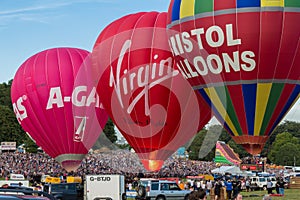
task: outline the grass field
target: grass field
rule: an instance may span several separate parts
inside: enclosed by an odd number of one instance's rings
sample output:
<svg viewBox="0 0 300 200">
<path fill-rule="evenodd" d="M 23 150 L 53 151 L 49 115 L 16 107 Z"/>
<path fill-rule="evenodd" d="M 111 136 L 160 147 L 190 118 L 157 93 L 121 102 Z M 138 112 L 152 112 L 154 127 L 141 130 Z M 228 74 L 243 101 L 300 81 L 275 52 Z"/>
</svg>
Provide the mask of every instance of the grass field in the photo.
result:
<svg viewBox="0 0 300 200">
<path fill-rule="evenodd" d="M 271 196 L 272 200 L 282 200 L 280 199 L 289 200 L 300 200 L 300 189 L 285 189 L 285 195 L 283 197 Z M 262 200 L 263 196 L 268 193 L 266 192 L 268 191 L 254 191 L 250 192 L 242 192 L 243 198 L 243 199 L 256 200 Z M 260 195 L 257 197 L 253 197 L 253 195 Z"/>
<path fill-rule="evenodd" d="M 300 200 L 300 189 L 285 189 L 285 195 L 283 197 L 279 197 L 273 196 L 270 198 L 273 200 Z M 243 199 L 252 200 L 262 200 L 264 195 L 267 194 L 267 191 L 254 191 L 250 192 L 242 192 L 241 194 L 243 195 Z M 209 197 L 208 199 L 210 199 Z"/>
<path fill-rule="evenodd" d="M 279 197 L 273 196 L 270 198 L 273 200 L 300 200 L 300 189 L 285 189 L 285 195 L 283 197 Z M 267 191 L 254 191 L 250 192 L 242 192 L 241 194 L 243 195 L 243 199 L 250 200 L 262 200 L 264 195 L 267 194 Z M 134 200 L 134 198 L 127 198 L 127 200 Z M 209 196 L 207 199 L 210 200 L 211 200 Z"/>
</svg>

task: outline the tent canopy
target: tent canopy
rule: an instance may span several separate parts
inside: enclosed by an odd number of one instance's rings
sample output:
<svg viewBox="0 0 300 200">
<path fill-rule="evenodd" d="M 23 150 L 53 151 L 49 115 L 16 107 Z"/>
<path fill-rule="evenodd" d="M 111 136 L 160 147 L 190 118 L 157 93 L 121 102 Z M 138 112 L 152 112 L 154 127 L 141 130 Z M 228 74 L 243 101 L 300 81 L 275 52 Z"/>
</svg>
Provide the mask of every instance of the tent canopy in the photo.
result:
<svg viewBox="0 0 300 200">
<path fill-rule="evenodd" d="M 244 173 L 240 170 L 240 168 L 236 166 L 222 166 L 218 168 L 212 170 L 212 173 L 217 173 L 222 174 L 229 173 L 233 175 L 239 175 Z"/>
</svg>

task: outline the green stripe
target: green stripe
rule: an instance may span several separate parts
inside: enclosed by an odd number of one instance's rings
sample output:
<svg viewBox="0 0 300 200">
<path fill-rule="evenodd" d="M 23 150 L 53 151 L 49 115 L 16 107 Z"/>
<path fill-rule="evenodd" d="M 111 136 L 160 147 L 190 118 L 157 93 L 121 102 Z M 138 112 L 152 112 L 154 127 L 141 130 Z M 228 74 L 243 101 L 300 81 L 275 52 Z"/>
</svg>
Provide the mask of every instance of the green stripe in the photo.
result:
<svg viewBox="0 0 300 200">
<path fill-rule="evenodd" d="M 213 10 L 213 0 L 195 0 L 195 14 L 197 14 L 207 12 L 212 12 Z"/>
<path fill-rule="evenodd" d="M 260 131 L 260 134 L 258 135 L 264 135 L 267 127 L 269 123 L 275 109 L 278 101 L 280 97 L 282 91 L 284 87 L 284 83 L 273 83 L 272 86 L 269 97 L 267 106 L 264 117 Z"/>
<path fill-rule="evenodd" d="M 220 156 L 216 156 L 214 160 L 215 163 L 221 163 L 230 164 L 234 164 L 232 163 L 225 158 L 226 157 Z"/>
<path fill-rule="evenodd" d="M 223 105 L 226 110 L 227 113 L 236 129 L 239 135 L 242 135 L 243 133 L 238 120 L 237 115 L 234 108 L 230 95 L 226 86 L 221 86 L 219 87 L 215 87 L 215 89 L 217 93 L 219 98 Z"/>
<path fill-rule="evenodd" d="M 285 3 L 285 7 L 300 7 L 300 1 L 298 0 L 285 0 L 284 5 Z"/>
</svg>

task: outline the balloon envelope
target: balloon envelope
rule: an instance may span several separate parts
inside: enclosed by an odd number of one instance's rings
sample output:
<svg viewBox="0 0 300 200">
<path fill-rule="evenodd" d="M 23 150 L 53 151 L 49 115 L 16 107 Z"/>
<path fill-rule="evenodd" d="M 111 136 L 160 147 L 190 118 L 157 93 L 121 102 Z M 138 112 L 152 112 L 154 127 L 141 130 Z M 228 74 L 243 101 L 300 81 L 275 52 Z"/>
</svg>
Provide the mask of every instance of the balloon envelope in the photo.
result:
<svg viewBox="0 0 300 200">
<path fill-rule="evenodd" d="M 93 65 L 95 73 L 99 77 L 98 92 L 109 115 L 122 134 L 138 155 L 145 168 L 150 171 L 154 171 L 159 170 L 162 166 L 164 161 L 182 145 L 186 143 L 197 131 L 199 126 L 203 127 L 208 121 L 207 116 L 204 121 L 199 120 L 199 107 L 196 94 L 175 68 L 173 58 L 167 41 L 166 28 L 167 13 L 143 12 L 125 16 L 115 21 L 106 27 L 101 33 L 95 43 L 92 55 Z"/>
<path fill-rule="evenodd" d="M 16 73 L 12 84 L 11 95 L 14 111 L 18 120 L 22 127 L 43 150 L 52 157 L 56 159 L 68 171 L 74 171 L 80 166 L 81 162 L 100 134 L 107 120 L 107 115 L 105 111 L 100 108 L 100 102 L 95 87 L 91 87 L 91 84 L 86 83 L 88 74 L 87 74 L 89 66 L 85 64 L 85 60 L 88 59 L 89 52 L 81 49 L 71 48 L 53 48 L 38 53 L 29 58 L 21 65 Z M 96 115 L 101 116 L 99 122 Z"/>
<path fill-rule="evenodd" d="M 224 1 L 210 0 L 206 1 L 194 0 L 172 0 L 169 9 L 168 27 L 170 31 L 169 40 L 176 58 L 185 77 L 210 105 L 215 115 L 231 135 L 235 141 L 243 146 L 250 154 L 259 154 L 268 137 L 273 131 L 299 97 L 300 53 L 299 47 L 300 27 L 298 23 L 300 19 L 300 2 L 291 0 L 282 1 L 252 0 L 229 0 Z"/>
</svg>

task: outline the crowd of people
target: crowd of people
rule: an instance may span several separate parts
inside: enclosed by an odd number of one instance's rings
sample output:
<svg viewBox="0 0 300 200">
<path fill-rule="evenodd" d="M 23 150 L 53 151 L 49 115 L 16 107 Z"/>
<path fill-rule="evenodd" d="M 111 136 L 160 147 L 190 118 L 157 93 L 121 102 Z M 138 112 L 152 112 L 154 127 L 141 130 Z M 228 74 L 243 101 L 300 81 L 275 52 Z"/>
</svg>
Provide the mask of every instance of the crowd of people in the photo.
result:
<svg viewBox="0 0 300 200">
<path fill-rule="evenodd" d="M 34 182 L 36 177 L 40 177 L 45 174 L 56 177 L 60 177 L 62 179 L 67 176 L 80 176 L 84 178 L 85 175 L 94 174 L 120 174 L 125 175 L 128 184 L 135 177 L 151 178 L 172 177 L 185 178 L 188 176 L 197 176 L 200 174 L 206 174 L 211 175 L 211 171 L 219 166 L 215 162 L 198 161 L 174 157 L 171 157 L 165 161 L 164 165 L 157 173 L 146 172 L 137 155 L 127 150 L 120 150 L 94 153 L 87 154 L 80 167 L 74 172 L 68 172 L 63 169 L 60 164 L 46 154 L 44 153 L 29 153 L 7 152 L 2 152 L 0 155 L 0 177 L 7 178 L 11 173 L 24 175 L 27 180 Z M 196 181 L 185 182 L 184 189 L 191 189 L 194 191 L 206 190 L 206 195 L 202 192 L 194 192 L 191 197 L 195 196 L 197 199 L 199 195 L 204 199 L 213 191 L 213 195 L 220 198 L 222 190 L 229 198 L 239 199 L 238 198 L 239 191 L 243 188 L 247 191 L 249 190 L 249 183 L 247 179 L 237 180 L 226 179 L 216 179 L 212 182 L 208 181 L 200 183 Z M 276 191 L 281 194 L 284 191 Z"/>
<path fill-rule="evenodd" d="M 42 153 L 27 153 L 3 152 L 0 156 L 0 176 L 4 178 L 9 176 L 10 173 L 23 174 L 28 179 L 29 179 L 37 175 L 46 174 L 59 177 L 60 176 L 70 175 L 77 176 L 82 176 L 90 174 L 122 174 L 129 178 L 135 177 L 142 172 L 145 177 L 179 177 L 194 176 L 200 174 L 209 174 L 212 169 L 216 168 L 215 162 L 196 161 L 176 158 L 172 157 L 165 161 L 164 165 L 159 172 L 154 173 L 146 172 L 137 155 L 125 150 L 116 150 L 108 152 L 88 154 L 76 172 L 67 172 L 62 168 L 60 164 L 46 154 Z"/>
</svg>

